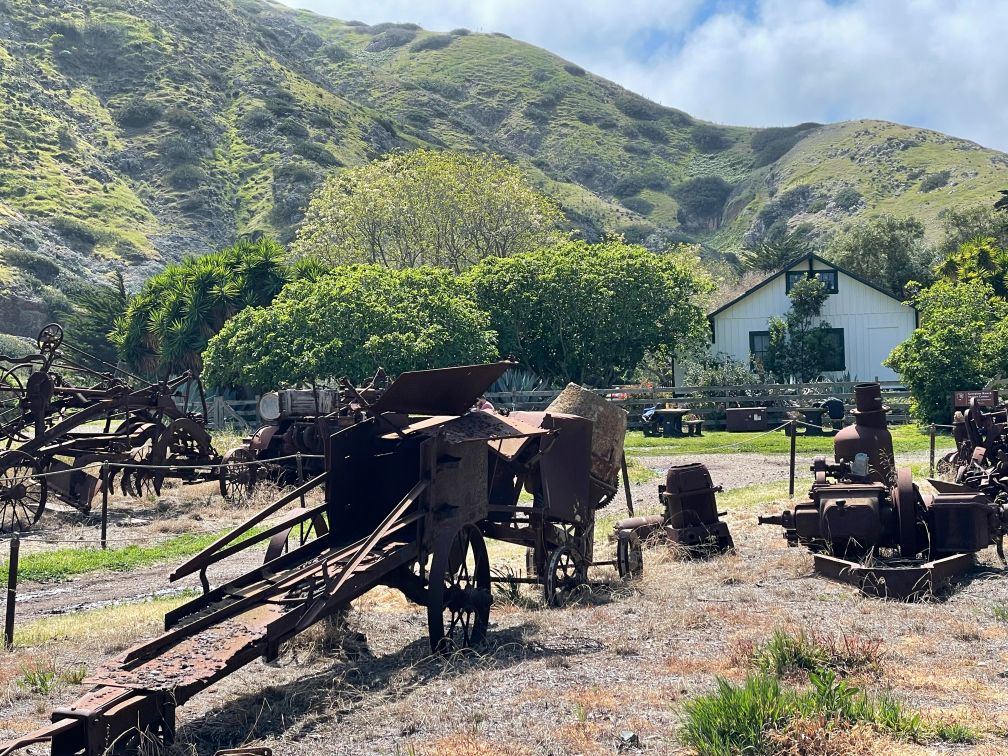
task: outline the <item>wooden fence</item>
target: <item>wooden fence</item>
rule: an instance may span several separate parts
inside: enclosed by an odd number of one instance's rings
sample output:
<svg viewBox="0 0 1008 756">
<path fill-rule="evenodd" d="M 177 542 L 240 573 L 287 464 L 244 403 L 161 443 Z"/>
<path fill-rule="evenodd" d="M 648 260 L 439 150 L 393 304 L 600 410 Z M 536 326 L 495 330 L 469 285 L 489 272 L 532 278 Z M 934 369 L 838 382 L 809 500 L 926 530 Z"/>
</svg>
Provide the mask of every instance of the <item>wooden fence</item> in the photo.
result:
<svg viewBox="0 0 1008 756">
<path fill-rule="evenodd" d="M 668 405 L 691 409 L 696 416 L 703 419 L 708 427 L 723 427 L 725 407 L 766 407 L 768 419 L 772 427 L 781 423 L 797 408 L 813 406 L 831 397 L 841 398 L 848 410 L 853 408 L 855 382 L 825 382 L 804 384 L 767 384 L 736 386 L 672 387 L 620 387 L 592 390 L 597 394 L 626 409 L 629 414 L 630 427 L 636 428 L 642 425 L 641 412 L 648 407 Z M 558 395 L 559 390 L 501 392 L 487 394 L 487 399 L 496 406 L 519 410 L 542 410 Z M 909 422 L 909 394 L 900 383 L 893 381 L 881 381 L 884 403 L 890 407 L 889 421 L 897 423 Z"/>
<path fill-rule="evenodd" d="M 597 394 L 628 410 L 631 428 L 639 428 L 642 424 L 641 412 L 648 407 L 668 405 L 691 409 L 696 416 L 703 419 L 707 427 L 723 427 L 725 407 L 766 407 L 771 427 L 781 424 L 796 408 L 813 406 L 831 397 L 840 398 L 850 411 L 854 403 L 854 382 L 824 382 L 804 384 L 764 384 L 754 385 L 687 387 L 617 387 L 592 390 Z M 232 401 L 218 396 L 207 398 L 208 426 L 217 429 L 231 427 L 240 430 L 254 429 L 260 422 L 257 413 L 258 399 Z M 560 390 L 544 390 L 488 393 L 487 398 L 497 407 L 518 410 L 543 410 L 558 394 Z M 896 423 L 909 422 L 909 393 L 896 381 L 881 382 L 884 403 L 890 407 L 889 421 Z"/>
</svg>

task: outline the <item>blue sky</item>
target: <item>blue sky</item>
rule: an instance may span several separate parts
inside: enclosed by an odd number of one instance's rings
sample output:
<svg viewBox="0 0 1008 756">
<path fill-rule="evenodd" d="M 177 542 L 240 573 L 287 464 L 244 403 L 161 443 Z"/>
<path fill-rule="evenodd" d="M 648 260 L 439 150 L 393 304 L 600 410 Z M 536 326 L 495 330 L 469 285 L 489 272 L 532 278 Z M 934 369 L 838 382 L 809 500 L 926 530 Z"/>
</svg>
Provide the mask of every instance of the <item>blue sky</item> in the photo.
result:
<svg viewBox="0 0 1008 756">
<path fill-rule="evenodd" d="M 1008 25 L 1008 2 L 1001 0 L 627 0 L 357 0 L 285 0 L 290 4 L 338 18 L 369 22 L 412 21 L 437 32 L 463 26 L 474 31 L 499 31 L 542 47 L 655 100 L 705 119 L 726 124 L 763 126 L 874 117 L 933 129 L 1008 151 L 1008 64 L 1003 56 Z"/>
</svg>

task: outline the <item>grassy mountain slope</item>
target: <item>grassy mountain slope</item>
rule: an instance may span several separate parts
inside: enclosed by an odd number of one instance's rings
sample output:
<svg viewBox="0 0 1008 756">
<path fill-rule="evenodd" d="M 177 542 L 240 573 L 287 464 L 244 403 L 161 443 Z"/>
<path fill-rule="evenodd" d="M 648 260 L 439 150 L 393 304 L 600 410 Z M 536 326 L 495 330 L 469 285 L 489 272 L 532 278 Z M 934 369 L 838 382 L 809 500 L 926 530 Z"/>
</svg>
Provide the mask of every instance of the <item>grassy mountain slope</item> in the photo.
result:
<svg viewBox="0 0 1008 756">
<path fill-rule="evenodd" d="M 256 0 L 0 0 L 0 330 L 29 334 L 72 297 L 74 284 L 119 268 L 133 285 L 168 262 L 228 243 L 239 234 L 267 233 L 289 240 L 314 189 L 327 171 L 373 159 L 390 150 L 424 146 L 497 151 L 521 163 L 535 182 L 561 203 L 573 227 L 590 237 L 612 230 L 638 237 L 660 227 L 728 247 L 756 239 L 775 223 L 811 222 L 825 235 L 856 216 L 884 211 L 919 214 L 934 230 L 942 209 L 971 201 L 988 201 L 1005 184 L 1008 156 L 932 132 L 872 121 L 759 130 L 705 124 L 676 109 L 661 107 L 538 48 L 495 34 L 425 32 L 414 25 L 342 22 Z"/>
</svg>

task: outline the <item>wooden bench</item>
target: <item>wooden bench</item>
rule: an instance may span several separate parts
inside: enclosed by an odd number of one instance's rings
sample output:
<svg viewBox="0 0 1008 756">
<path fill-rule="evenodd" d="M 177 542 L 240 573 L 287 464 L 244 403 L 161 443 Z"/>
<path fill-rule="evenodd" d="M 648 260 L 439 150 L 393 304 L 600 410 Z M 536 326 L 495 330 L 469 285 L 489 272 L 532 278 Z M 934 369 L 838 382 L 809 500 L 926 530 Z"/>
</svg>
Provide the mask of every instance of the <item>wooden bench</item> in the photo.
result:
<svg viewBox="0 0 1008 756">
<path fill-rule="evenodd" d="M 703 419 L 696 419 L 694 420 L 684 420 L 683 425 L 686 429 L 686 436 L 702 436 L 702 431 Z"/>
</svg>

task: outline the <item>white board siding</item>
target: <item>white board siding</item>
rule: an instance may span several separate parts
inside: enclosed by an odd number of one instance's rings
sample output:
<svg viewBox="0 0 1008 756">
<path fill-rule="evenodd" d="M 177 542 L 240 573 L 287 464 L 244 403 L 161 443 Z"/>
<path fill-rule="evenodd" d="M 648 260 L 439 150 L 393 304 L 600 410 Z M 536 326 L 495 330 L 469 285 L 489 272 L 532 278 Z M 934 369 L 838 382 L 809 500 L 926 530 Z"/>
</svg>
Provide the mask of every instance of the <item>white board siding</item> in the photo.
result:
<svg viewBox="0 0 1008 756">
<path fill-rule="evenodd" d="M 915 327 L 915 310 L 901 302 L 843 273 L 838 270 L 838 292 L 827 299 L 822 310 L 822 319 L 834 328 L 842 328 L 844 332 L 846 370 L 827 374 L 827 377 L 839 377 L 845 372 L 857 380 L 896 380 L 896 374 L 881 364 L 895 345 L 907 339 Z M 749 332 L 754 331 L 767 331 L 770 316 L 782 317 L 791 307 L 786 292 L 786 276 L 782 273 L 772 280 L 744 297 L 713 317 L 713 341 L 710 351 L 712 355 L 724 353 L 744 362 L 749 359 Z M 803 259 L 789 270 L 808 272 L 808 259 Z M 827 265 L 813 259 L 813 270 L 834 270 Z"/>
</svg>

